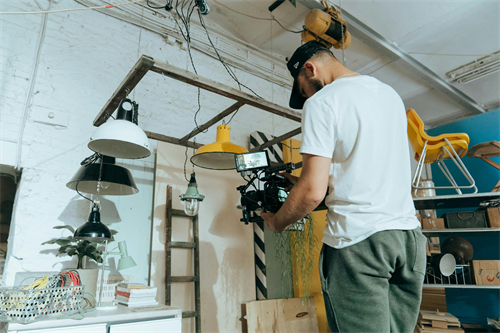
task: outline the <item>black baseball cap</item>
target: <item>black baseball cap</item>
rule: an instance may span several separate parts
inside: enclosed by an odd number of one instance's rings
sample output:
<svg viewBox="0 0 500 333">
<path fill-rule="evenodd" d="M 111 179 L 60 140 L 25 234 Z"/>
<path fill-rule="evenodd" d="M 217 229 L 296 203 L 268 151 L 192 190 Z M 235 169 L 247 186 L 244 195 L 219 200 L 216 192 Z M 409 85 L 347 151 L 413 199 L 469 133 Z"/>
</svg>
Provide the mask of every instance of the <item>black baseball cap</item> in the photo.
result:
<svg viewBox="0 0 500 333">
<path fill-rule="evenodd" d="M 289 106 L 294 109 L 302 109 L 304 104 L 307 99 L 306 97 L 303 97 L 298 89 L 298 85 L 297 78 L 304 64 L 317 52 L 321 50 L 332 52 L 323 45 L 318 42 L 314 41 L 310 41 L 298 47 L 292 56 L 287 63 L 287 67 L 291 74 L 294 79 L 293 87 L 289 103 Z"/>
</svg>

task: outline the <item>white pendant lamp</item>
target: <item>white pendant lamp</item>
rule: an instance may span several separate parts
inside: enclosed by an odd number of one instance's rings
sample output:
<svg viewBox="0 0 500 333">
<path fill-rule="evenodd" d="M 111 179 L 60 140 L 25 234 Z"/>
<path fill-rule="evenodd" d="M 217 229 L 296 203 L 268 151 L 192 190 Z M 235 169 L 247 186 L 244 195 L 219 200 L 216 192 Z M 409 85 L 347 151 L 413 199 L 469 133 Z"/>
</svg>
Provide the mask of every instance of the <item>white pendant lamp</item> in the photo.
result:
<svg viewBox="0 0 500 333">
<path fill-rule="evenodd" d="M 103 155 L 117 158 L 136 159 L 148 157 L 151 153 L 148 139 L 145 133 L 137 124 L 133 122 L 133 113 L 138 111 L 138 104 L 125 97 L 120 103 L 116 120 L 109 119 L 95 131 L 88 144 L 88 148 Z"/>
<path fill-rule="evenodd" d="M 248 153 L 248 150 L 240 146 L 234 144 L 230 142 L 230 127 L 226 125 L 221 125 L 217 127 L 216 142 L 200 147 L 192 157 L 191 162 L 195 165 L 202 168 L 216 170 L 229 170 L 237 168 L 236 167 L 234 154 Z"/>
</svg>

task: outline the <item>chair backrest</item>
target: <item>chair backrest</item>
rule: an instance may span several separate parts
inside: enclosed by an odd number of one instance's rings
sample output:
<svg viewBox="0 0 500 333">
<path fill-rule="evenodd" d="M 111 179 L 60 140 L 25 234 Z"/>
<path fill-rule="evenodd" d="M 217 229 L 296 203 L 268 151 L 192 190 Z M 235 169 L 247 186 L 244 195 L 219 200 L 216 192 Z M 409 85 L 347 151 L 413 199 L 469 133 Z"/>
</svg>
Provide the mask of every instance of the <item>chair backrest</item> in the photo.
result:
<svg viewBox="0 0 500 333">
<path fill-rule="evenodd" d="M 469 136 L 465 133 L 442 134 L 434 137 L 427 135 L 424 129 L 424 124 L 414 109 L 410 109 L 406 112 L 408 125 L 408 135 L 410 143 L 415 153 L 415 159 L 418 161 L 426 141 L 428 150 L 439 149 L 445 144 L 445 137 L 450 143 L 455 142 L 461 142 L 456 147 L 452 144 L 455 148 L 459 148 L 462 152 L 460 158 L 464 156 L 467 150 L 469 142 Z M 440 154 L 432 154 L 437 156 Z"/>
<path fill-rule="evenodd" d="M 424 125 L 420 118 L 414 109 L 410 109 L 406 112 L 407 118 L 408 126 L 407 130 L 410 143 L 413 149 L 416 154 L 420 154 L 422 152 L 425 141 L 423 140 L 420 131 L 420 127 L 423 130 Z"/>
</svg>

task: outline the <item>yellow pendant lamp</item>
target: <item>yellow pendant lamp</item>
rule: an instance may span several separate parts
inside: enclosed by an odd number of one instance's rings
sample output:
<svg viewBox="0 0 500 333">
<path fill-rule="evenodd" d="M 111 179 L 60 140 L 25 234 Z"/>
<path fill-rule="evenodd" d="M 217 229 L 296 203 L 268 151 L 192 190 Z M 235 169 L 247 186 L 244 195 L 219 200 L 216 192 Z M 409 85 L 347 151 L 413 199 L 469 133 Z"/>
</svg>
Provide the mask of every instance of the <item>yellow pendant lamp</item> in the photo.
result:
<svg viewBox="0 0 500 333">
<path fill-rule="evenodd" d="M 234 154 L 248 153 L 248 150 L 240 146 L 234 144 L 230 142 L 230 127 L 226 125 L 221 125 L 217 127 L 217 133 L 216 140 L 214 143 L 200 147 L 192 157 L 191 162 L 195 165 L 202 168 L 216 170 L 230 170 L 236 168 Z"/>
</svg>

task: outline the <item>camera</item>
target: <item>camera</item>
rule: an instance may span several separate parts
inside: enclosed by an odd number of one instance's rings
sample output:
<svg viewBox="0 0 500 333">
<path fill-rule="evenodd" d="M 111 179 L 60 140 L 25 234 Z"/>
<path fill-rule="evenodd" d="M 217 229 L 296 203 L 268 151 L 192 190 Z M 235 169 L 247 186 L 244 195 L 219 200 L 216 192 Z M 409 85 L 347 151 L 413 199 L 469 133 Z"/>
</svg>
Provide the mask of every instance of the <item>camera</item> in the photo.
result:
<svg viewBox="0 0 500 333">
<path fill-rule="evenodd" d="M 243 218 L 239 220 L 247 224 L 250 222 L 259 222 L 263 221 L 261 217 L 256 214 L 257 211 L 263 211 L 275 213 L 280 209 L 288 195 L 284 189 L 292 184 L 287 179 L 278 173 L 285 171 L 289 173 L 296 168 L 294 163 L 282 164 L 271 166 L 267 151 L 254 152 L 235 155 L 236 169 L 248 183 L 237 188 L 241 195 L 241 206 Z M 260 190 L 261 184 L 255 184 L 257 180 L 263 183 Z M 253 189 L 249 190 L 251 186 Z"/>
</svg>

